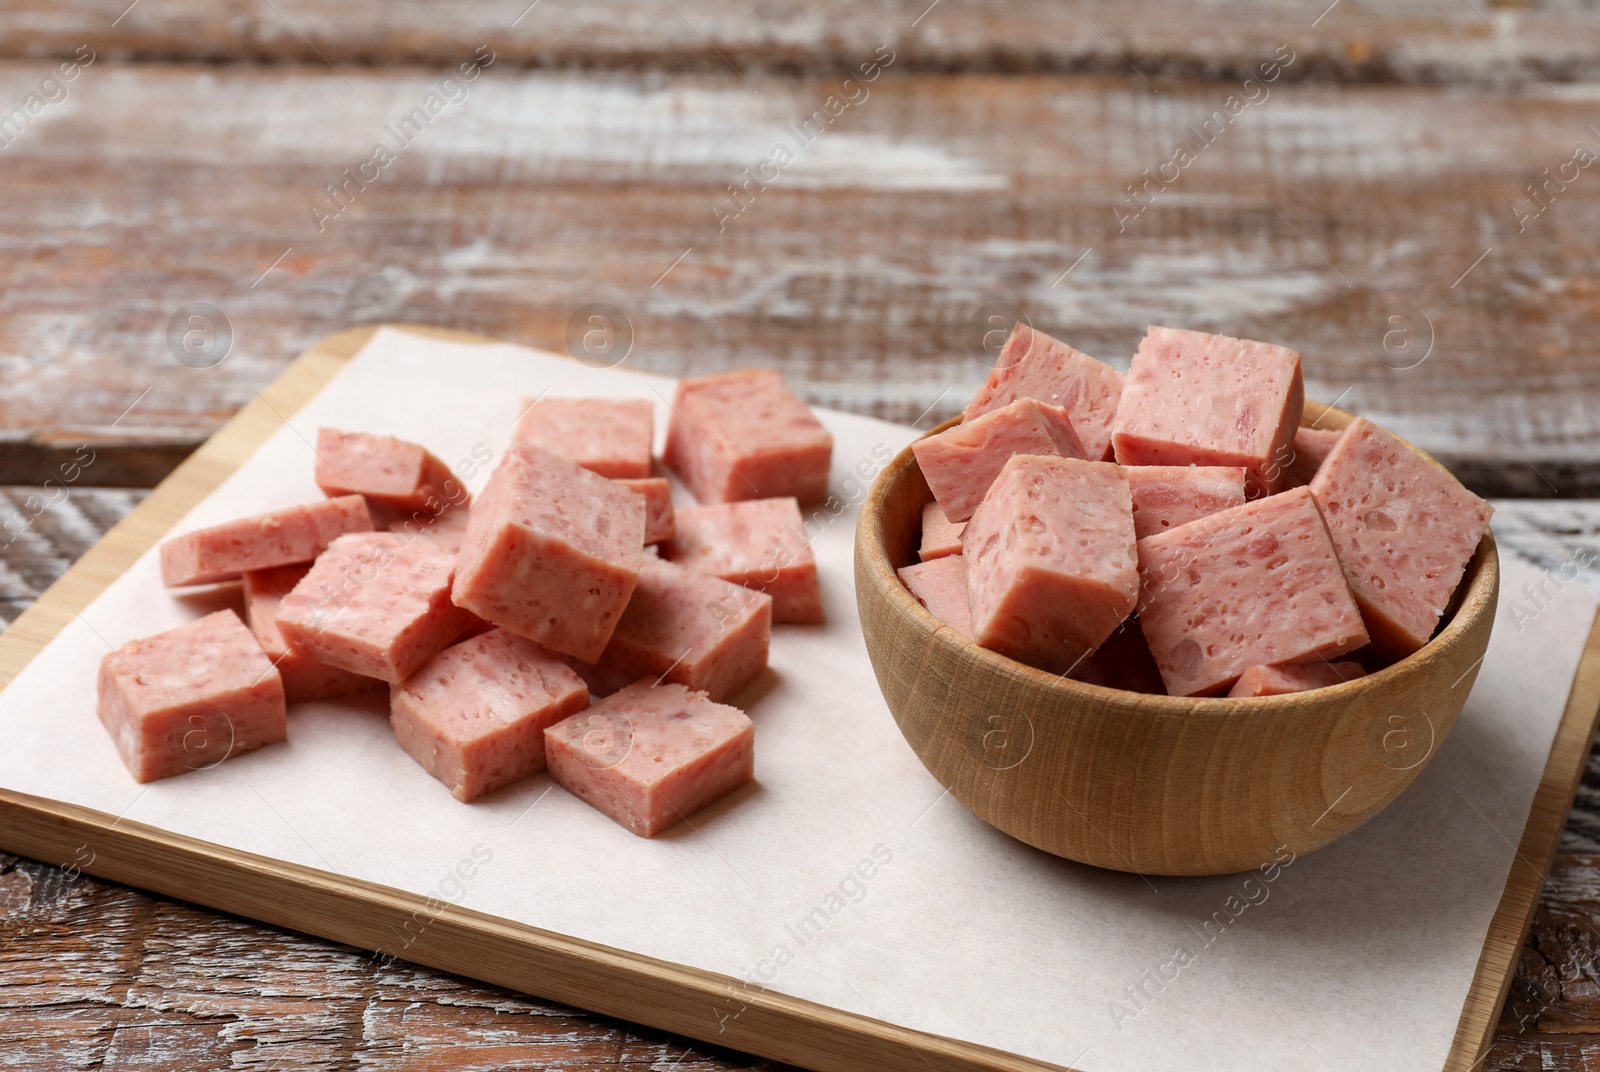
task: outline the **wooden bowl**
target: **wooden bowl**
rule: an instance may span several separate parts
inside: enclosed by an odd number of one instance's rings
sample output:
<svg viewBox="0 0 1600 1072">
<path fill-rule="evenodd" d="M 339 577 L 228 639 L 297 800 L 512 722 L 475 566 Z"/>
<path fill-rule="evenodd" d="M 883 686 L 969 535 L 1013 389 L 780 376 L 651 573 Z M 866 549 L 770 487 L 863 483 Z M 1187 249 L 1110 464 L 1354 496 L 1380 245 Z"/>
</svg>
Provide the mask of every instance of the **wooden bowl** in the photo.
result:
<svg viewBox="0 0 1600 1072">
<path fill-rule="evenodd" d="M 1116 870 L 1161 875 L 1224 874 L 1258 867 L 1285 852 L 1304 853 L 1333 841 L 1381 810 L 1414 779 L 1448 734 L 1465 703 L 1488 645 L 1498 593 L 1498 557 L 1492 534 L 1484 534 L 1441 630 L 1422 650 L 1367 677 L 1304 693 L 1251 699 L 1185 698 L 1134 693 L 1063 679 L 981 647 L 936 620 L 903 586 L 894 570 L 917 561 L 921 508 L 933 498 L 909 448 L 880 473 L 863 506 L 856 535 L 856 590 L 866 645 L 884 696 L 905 738 L 935 778 L 978 817 L 1023 842 L 1068 859 Z M 1304 423 L 1341 429 L 1351 416 L 1308 401 Z"/>
</svg>

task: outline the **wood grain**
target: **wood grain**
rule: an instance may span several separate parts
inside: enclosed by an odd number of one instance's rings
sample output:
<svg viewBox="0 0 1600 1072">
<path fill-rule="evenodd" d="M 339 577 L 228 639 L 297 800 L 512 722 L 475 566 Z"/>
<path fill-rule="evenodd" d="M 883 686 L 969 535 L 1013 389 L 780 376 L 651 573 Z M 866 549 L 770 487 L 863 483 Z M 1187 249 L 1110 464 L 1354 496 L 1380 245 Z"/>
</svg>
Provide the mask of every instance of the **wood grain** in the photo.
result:
<svg viewBox="0 0 1600 1072">
<path fill-rule="evenodd" d="M 145 496 L 143 491 L 92 487 L 72 487 L 64 497 L 59 488 L 0 486 L 0 627 L 9 624 L 73 563 Z"/>
<path fill-rule="evenodd" d="M 7 845 L 74 870 L 86 847 L 96 857 L 82 866 L 157 891 L 180 894 L 262 919 L 383 949 L 396 924 L 418 910 L 418 898 L 339 879 L 337 893 L 323 873 L 205 846 L 133 822 L 107 823 L 82 810 L 7 794 Z M 715 977 L 669 965 L 635 963 L 638 959 L 447 907 L 405 950 L 413 959 L 525 989 L 539 989 L 636 1020 L 701 1030 L 706 1001 L 730 1000 Z M 231 423 L 94 547 L 0 639 L 0 679 L 9 678 L 66 619 L 74 601 L 87 602 L 196 497 L 215 486 L 266 432 L 265 412 L 290 413 L 358 347 L 367 333 L 351 330 L 308 353 Z M 1037 1066 L 999 1054 L 906 1031 L 772 995 L 738 994 L 743 1011 L 725 1038 L 732 1044 L 784 1056 L 818 1068 L 921 1068 L 911 1058 L 946 1069 L 1020 1069 Z M 1537 809 L 1523 840 L 1523 850 L 1542 857 L 1565 808 L 1559 761 L 1541 789 L 1546 811 Z M 1535 888 L 1504 899 L 1497 917 L 1503 959 L 1517 946 L 1515 921 L 1532 908 Z M 1481 969 L 1477 987 L 1497 991 L 1506 973 Z M 1465 1015 L 1463 1025 L 1486 1019 L 1498 1001 L 1491 999 Z M 317 911 L 299 911 L 301 887 L 313 890 Z M 123 1007 L 118 1024 L 136 1019 Z M 641 971 L 656 981 L 640 988 Z M 1569 729 L 1586 719 L 1568 718 Z"/>
<path fill-rule="evenodd" d="M 121 887 L 32 860 L 0 855 L 0 1046 L 20 1072 L 97 1068 L 176 1072 L 228 1068 L 432 1068 L 462 1072 L 483 1068 L 605 1068 L 695 1072 L 786 1067 L 556 1005 L 401 961 L 385 966 L 366 952 Z M 1600 943 L 1600 753 L 1592 753 L 1520 959 L 1485 1072 L 1543 1072 L 1546 1068 L 1600 1069 Z M 35 522 L 32 540 L 0 552 L 6 594 L 0 612 L 7 620 L 43 588 L 143 494 L 87 487 L 74 490 L 71 511 L 53 507 Z M 1500 512 L 1497 520 L 1505 546 L 1553 568 L 1581 547 L 1600 550 L 1600 504 L 1525 501 Z M 46 489 L 5 488 L 0 495 L 14 505 Z M 295 1031 L 279 1026 L 292 1005 Z"/>
<path fill-rule="evenodd" d="M 385 962 L 365 952 L 143 893 L 14 856 L 0 855 L 0 1047 L 12 1072 L 64 1072 L 81 1069 L 187 1072 L 224 1068 L 367 1069 L 378 1071 L 425 1068 L 467 1072 L 521 1069 L 661 1069 L 696 1072 L 784 1067 L 401 962 Z"/>
<path fill-rule="evenodd" d="M 825 0 L 741 4 L 730 0 L 677 0 L 672 7 L 621 0 L 494 0 L 444 11 L 422 0 L 318 4 L 310 0 L 235 0 L 223 8 L 196 0 L 148 0 L 129 12 L 127 0 L 25 0 L 0 11 L 0 56 L 68 55 L 84 42 L 109 55 L 142 59 L 300 63 L 308 65 L 449 64 L 487 40 L 513 64 L 724 71 L 730 68 L 833 73 L 850 70 L 881 41 L 903 48 L 915 69 L 1115 73 L 1131 80 L 1169 76 L 1243 78 L 1276 46 L 1287 43 L 1306 57 L 1295 77 L 1360 81 L 1467 81 L 1538 84 L 1600 75 L 1600 28 L 1584 9 L 1547 0 L 1464 4 L 1438 0 L 1404 0 L 1379 6 L 1252 0 L 1173 6 L 1141 0 L 1003 0 L 881 0 L 867 5 Z"/>
<path fill-rule="evenodd" d="M 1582 180 L 1522 234 L 1509 215 L 1525 184 L 1594 138 L 1588 114 L 1600 26 L 1583 6 L 1542 0 L 1410 0 L 1379 6 L 1259 0 L 1174 7 L 1135 0 L 760 3 L 673 0 L 679 12 L 629 0 L 490 0 L 441 15 L 435 4 L 237 0 L 23 0 L 0 7 L 0 60 L 0 107 L 11 109 L 58 60 L 88 43 L 100 57 L 58 106 L 0 155 L 0 484 L 55 478 L 87 440 L 99 452 L 86 477 L 0 549 L 0 620 L 9 621 L 132 504 L 157 481 L 314 338 L 351 322 L 395 317 L 455 324 L 561 350 L 576 306 L 599 300 L 623 306 L 638 328 L 634 363 L 671 372 L 750 361 L 781 365 L 816 402 L 902 419 L 948 417 L 960 398 L 937 398 L 968 351 L 964 326 L 978 300 L 1018 301 L 1042 328 L 1124 355 L 1145 319 L 1214 316 L 1219 330 L 1292 332 L 1347 407 L 1419 419 L 1409 431 L 1483 492 L 1597 494 L 1594 203 Z M 537 1068 L 718 1069 L 774 1066 L 399 962 L 387 968 L 348 948 L 0 855 L 0 1053 L 16 1069 Z M 1485 1069 L 1600 1068 L 1600 759 L 1591 756 Z M 324 236 L 308 230 L 304 200 L 361 158 L 380 129 L 482 42 L 498 54 L 470 104 L 431 131 Z M 1281 43 L 1297 50 L 1283 82 L 1365 83 L 1364 88 L 1280 87 L 1123 235 L 1102 220 L 1111 193 L 1169 155 L 1177 137 Z M 814 173 L 790 172 L 722 235 L 704 205 L 883 41 L 898 50 L 891 74 L 816 147 Z M 1551 567 L 1600 542 L 1600 514 L 1591 503 L 1528 503 L 1500 513 L 1501 536 Z M 1377 303 L 1416 303 L 1439 323 L 1436 354 L 1408 373 L 1368 364 L 1367 328 Z M 179 304 L 220 304 L 239 328 L 235 352 L 217 369 L 184 369 L 166 356 L 165 324 Z M 904 179 L 959 166 L 1005 176 L 997 190 L 903 189 Z M 54 488 L 0 488 L 0 520 L 55 494 Z M 1305 285 L 1327 269 L 1291 226 L 1352 279 L 1359 294 Z M 1087 78 L 986 79 L 976 73 L 1091 75 Z M 1489 245 L 1495 250 L 1453 290 L 1447 284 Z M 1251 182 L 1284 214 L 1249 205 Z M 1399 90 L 1395 84 L 1463 84 L 1468 90 Z M 1088 246 L 1095 249 L 1057 287 L 1047 287 Z"/>
<path fill-rule="evenodd" d="M 609 302 L 632 323 L 631 366 L 672 374 L 755 362 L 780 367 L 815 403 L 907 421 L 951 415 L 987 371 L 970 324 L 987 302 L 1014 302 L 1038 326 L 1116 363 L 1126 363 L 1146 323 L 1163 321 L 1278 340 L 1306 354 L 1310 391 L 1397 429 L 1457 469 L 1477 491 L 1529 495 L 1600 493 L 1599 271 L 1591 237 L 1600 227 L 1590 170 L 1519 234 L 1512 210 L 1528 182 L 1590 140 L 1590 90 L 1277 85 L 1120 231 L 1112 206 L 1232 91 L 1219 83 L 1166 83 L 1159 94 L 1122 78 L 886 74 L 721 231 L 709 204 L 840 86 L 836 78 L 723 73 L 617 75 L 491 68 L 320 234 L 307 202 L 370 154 L 386 127 L 438 86 L 437 71 L 113 65 L 85 69 L 71 93 L 8 146 L 0 225 L 10 252 L 0 264 L 0 481 L 38 482 L 85 440 L 101 452 L 89 480 L 147 486 L 319 335 L 347 324 L 399 318 L 470 328 L 562 351 L 580 306 Z M 234 350 L 214 369 L 185 368 L 168 349 L 168 321 L 188 302 L 210 302 L 232 322 Z M 1378 357 L 1393 314 L 1434 339 L 1429 358 L 1408 371 Z M 0 62 L 0 100 L 21 99 L 46 68 Z"/>
</svg>

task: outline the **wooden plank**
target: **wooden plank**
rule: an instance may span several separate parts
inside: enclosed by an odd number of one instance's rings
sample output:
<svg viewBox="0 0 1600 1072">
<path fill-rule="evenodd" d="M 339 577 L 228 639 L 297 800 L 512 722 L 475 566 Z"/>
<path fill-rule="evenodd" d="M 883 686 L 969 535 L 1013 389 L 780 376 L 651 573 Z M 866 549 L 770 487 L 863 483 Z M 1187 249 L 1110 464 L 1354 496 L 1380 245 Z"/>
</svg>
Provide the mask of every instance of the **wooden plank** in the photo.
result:
<svg viewBox="0 0 1600 1072">
<path fill-rule="evenodd" d="M 1581 778 L 1585 773 L 1600 723 L 1600 617 L 1597 613 L 1572 686 L 1565 713 L 1552 747 L 1510 870 L 1505 891 L 1490 924 L 1489 935 L 1467 998 L 1446 1072 L 1476 1072 L 1493 1041 L 1532 928 L 1532 922 Z"/>
<path fill-rule="evenodd" d="M 392 962 L 343 946 L 101 882 L 77 871 L 6 855 L 0 857 L 0 1042 L 11 1072 L 59 1072 L 81 1069 L 181 1072 L 222 1067 L 283 1068 L 359 1067 L 377 1072 L 424 1067 L 464 1072 L 527 1067 L 566 1069 L 671 1067 L 674 1072 L 705 1072 L 778 1066 L 400 961 Z"/>
<path fill-rule="evenodd" d="M 36 861 L 0 854 L 0 1044 L 16 1072 L 88 1069 L 114 1048 L 118 1059 L 102 1068 L 173 1072 L 224 1066 L 230 1049 L 246 1067 L 307 1067 L 315 1055 L 337 1054 L 347 1065 L 387 1070 L 421 1066 L 460 1072 L 481 1068 L 640 1069 L 703 1072 L 784 1066 L 640 1028 L 400 961 L 388 964 L 345 946 L 156 897 Z M 1600 994 L 1595 965 L 1600 959 L 1600 855 L 1558 854 L 1485 1069 L 1497 1070 L 1600 1069 Z M 288 1031 L 279 1020 L 292 1008 L 295 1022 Z"/>
<path fill-rule="evenodd" d="M 30 487 L 0 487 L 0 628 L 12 621 L 145 496 L 143 491 L 78 486 L 63 493 L 60 488 Z"/>
<path fill-rule="evenodd" d="M 239 0 L 223 16 L 201 0 L 168 0 L 129 7 L 127 0 L 25 0 L 0 12 L 0 56 L 71 55 L 82 43 L 108 55 L 167 60 L 300 62 L 308 65 L 453 64 L 487 41 L 511 64 L 722 71 L 728 67 L 833 73 L 851 70 L 881 42 L 903 50 L 915 69 L 1113 73 L 1128 78 L 1201 77 L 1243 78 L 1280 44 L 1305 57 L 1294 76 L 1336 80 L 1517 82 L 1530 84 L 1600 76 L 1600 28 L 1584 9 L 1548 0 L 1473 4 L 1418 0 L 1378 5 L 1262 0 L 1172 6 L 1141 0 L 1005 0 L 891 0 L 865 5 L 826 0 L 749 5 L 726 0 L 678 0 L 672 7 L 635 0 L 494 0 L 443 12 L 422 0 L 320 4 L 310 0 Z"/>
<path fill-rule="evenodd" d="M 637 1020 L 696 1032 L 705 1014 L 661 998 L 663 988 L 696 994 L 696 1002 L 749 1001 L 750 1008 L 720 1040 L 823 1068 L 881 1067 L 1026 1068 L 1039 1066 L 961 1045 L 764 995 L 757 1000 L 715 977 L 616 954 L 460 910 L 446 909 L 404 951 L 419 961 L 523 989 L 534 989 Z M 8 844 L 55 866 L 8 868 L 0 860 L 0 959 L 15 944 L 8 909 L 38 889 L 65 888 L 85 870 L 281 924 L 382 950 L 396 927 L 424 905 L 415 897 L 197 843 L 129 822 L 116 823 L 75 808 L 3 793 Z M 63 606 L 89 600 L 190 501 L 218 483 L 259 440 L 265 407 L 289 413 L 359 345 L 366 332 L 344 332 L 308 355 L 124 520 L 0 639 L 0 681 L 7 680 L 69 617 Z M 1548 861 L 1594 728 L 1595 707 L 1600 704 L 1600 631 L 1597 627 L 1518 852 L 1533 860 Z M 1542 875 L 1520 882 L 1514 868 L 1468 1002 L 1454 1059 L 1459 1067 L 1472 1067 L 1479 1038 L 1489 1035 L 1517 951 L 1539 949 L 1543 930 L 1526 946 L 1521 928 L 1541 894 Z M 1519 509 L 1508 540 L 1547 556 L 1574 539 L 1583 547 L 1600 527 L 1596 507 L 1556 502 Z M 299 1006 L 299 1019 L 325 1028 L 286 1036 L 297 1045 L 329 1046 L 354 1060 L 372 1040 L 374 998 L 360 1007 L 361 1043 L 327 1043 L 327 1018 L 350 1024 L 357 1015 L 343 990 L 322 988 Z M 245 1022 L 260 1016 L 282 1031 L 282 988 L 273 990 L 274 1000 L 257 1002 L 249 984 L 209 982 L 198 972 L 190 1002 L 224 995 L 207 1009 L 225 1008 Z M 29 1009 L 48 1003 L 18 1037 L 30 1039 L 52 1032 L 79 1040 L 93 1068 L 107 1062 L 106 1051 L 93 1048 L 105 1030 L 76 1019 L 63 1028 L 47 987 Z M 185 1056 L 228 1041 L 207 1022 L 185 1025 L 172 1067 L 192 1067 Z M 1577 1053 L 1569 1041 L 1541 1042 L 1507 1035 L 1503 1018 L 1497 1054 Z M 148 1024 L 124 984 L 116 1025 L 166 1028 L 173 1017 Z M 478 1024 L 468 1017 L 464 1026 L 436 1025 L 440 1063 L 448 1059 L 450 1030 L 475 1038 Z M 823 1037 L 795 1034 L 824 1021 L 850 1038 L 842 1050 Z M 165 1011 L 174 983 L 153 986 L 149 999 Z M 311 889 L 315 910 L 294 908 L 291 889 Z M 629 984 L 640 970 L 657 976 L 643 992 Z M 186 950 L 174 942 L 169 958 L 185 962 Z M 1600 856 L 1575 865 L 1600 871 Z M 247 946 L 255 932 L 241 925 L 240 942 Z M 522 950 L 510 959 L 503 955 L 508 941 Z M 1539 986 L 1537 979 L 1515 984 L 1523 992 Z M 1534 1013 L 1535 1020 L 1557 1006 L 1553 1000 Z M 354 912 L 341 911 L 353 896 L 361 906 Z M 576 973 L 564 957 L 582 962 Z M 78 488 L 80 501 L 94 493 Z M 573 1028 L 587 1038 L 588 1025 Z"/>
<path fill-rule="evenodd" d="M 1223 86 L 1188 82 L 1152 92 L 1116 79 L 884 75 L 720 230 L 712 199 L 731 215 L 730 181 L 759 166 L 840 84 L 832 79 L 719 75 L 625 76 L 487 69 L 462 105 L 444 112 L 319 234 L 308 207 L 324 186 L 369 157 L 390 123 L 437 87 L 438 75 L 419 72 L 106 67 L 85 69 L 66 103 L 46 112 L 7 149 L 0 233 L 14 236 L 0 265 L 0 480 L 38 482 L 85 440 L 101 453 L 86 479 L 105 484 L 142 483 L 212 431 L 317 335 L 349 323 L 400 317 L 474 329 L 560 351 L 586 331 L 579 309 L 608 302 L 632 325 L 629 366 L 676 374 L 757 362 L 781 367 L 816 403 L 902 420 L 949 416 L 987 371 L 972 324 L 989 302 L 1007 302 L 1089 352 L 1125 364 L 1147 322 L 1168 322 L 1283 341 L 1306 354 L 1311 393 L 1392 425 L 1491 494 L 1600 494 L 1600 323 L 1593 242 L 1600 216 L 1589 170 L 1520 233 L 1512 210 L 1527 183 L 1589 139 L 1591 86 L 1528 93 L 1278 84 L 1120 229 L 1114 206 L 1137 206 L 1127 185 L 1162 163 L 1227 96 Z M 191 301 L 215 305 L 232 325 L 233 352 L 215 368 L 185 367 L 168 347 L 169 320 Z M 0 101 L 23 94 L 44 68 L 0 63 Z M 1431 335 L 1430 357 L 1406 366 Z"/>
</svg>

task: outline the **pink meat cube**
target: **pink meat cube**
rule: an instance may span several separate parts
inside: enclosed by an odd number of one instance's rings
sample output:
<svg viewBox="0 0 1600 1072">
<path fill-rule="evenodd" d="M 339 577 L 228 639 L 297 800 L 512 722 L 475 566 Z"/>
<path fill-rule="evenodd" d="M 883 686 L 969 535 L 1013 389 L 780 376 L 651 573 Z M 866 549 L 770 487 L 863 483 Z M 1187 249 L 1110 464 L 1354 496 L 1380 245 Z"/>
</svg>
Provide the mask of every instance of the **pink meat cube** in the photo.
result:
<svg viewBox="0 0 1600 1072">
<path fill-rule="evenodd" d="M 160 552 L 163 583 L 168 587 L 207 584 L 234 579 L 245 571 L 313 561 L 338 535 L 372 530 L 374 526 L 364 498 L 352 495 L 295 506 L 198 530 L 165 541 Z"/>
<path fill-rule="evenodd" d="M 285 693 L 278 673 L 244 625 L 232 612 L 220 611 L 168 631 L 130 643 L 106 655 L 99 666 L 97 712 L 130 774 L 140 783 L 217 765 L 227 759 L 287 738 Z"/>
<path fill-rule="evenodd" d="M 968 577 L 965 557 L 959 554 L 939 557 L 901 568 L 897 572 L 905 586 L 937 620 L 969 639 L 974 638 L 968 602 Z"/>
<path fill-rule="evenodd" d="M 926 481 L 948 519 L 962 523 L 968 520 L 1009 458 L 1015 455 L 1050 455 L 1081 459 L 1086 456 L 1065 409 L 1025 398 L 914 442 L 913 451 Z"/>
<path fill-rule="evenodd" d="M 548 451 L 513 443 L 474 504 L 459 555 L 452 599 L 492 624 L 534 640 L 555 651 L 589 662 L 599 658 L 632 594 L 642 560 L 646 508 L 642 496 Z"/>
<path fill-rule="evenodd" d="M 687 508 L 677 511 L 675 535 L 663 545 L 663 556 L 680 564 L 772 596 L 774 623 L 816 624 L 825 621 L 817 567 L 795 498 L 755 500 Z"/>
<path fill-rule="evenodd" d="M 1230 697 L 1253 697 L 1279 695 L 1321 688 L 1365 676 L 1365 669 L 1358 663 L 1350 661 L 1331 662 L 1316 661 L 1307 663 L 1266 666 L 1260 665 L 1247 668 L 1226 695 Z"/>
<path fill-rule="evenodd" d="M 1333 543 L 1308 490 L 1295 489 L 1210 516 L 1138 541 L 1138 554 L 1144 589 L 1138 620 L 1170 694 L 1182 696 L 1221 694 L 1251 665 L 1331 659 L 1367 644 L 1368 635 L 1335 556 Z"/>
<path fill-rule="evenodd" d="M 961 535 L 965 527 L 965 522 L 951 522 L 937 503 L 927 503 L 923 510 L 919 558 L 923 561 L 961 553 Z"/>
<path fill-rule="evenodd" d="M 1296 487 L 1308 485 L 1342 434 L 1343 429 L 1325 429 L 1301 427 L 1296 431 L 1292 444 L 1293 458 L 1288 465 L 1286 472 L 1287 486 Z"/>
<path fill-rule="evenodd" d="M 1130 488 L 1120 468 L 1114 464 L 1056 457 L 1018 455 L 1009 460 L 962 535 L 969 578 L 969 605 L 977 643 L 1050 672 L 1067 673 L 1116 630 L 1137 603 L 1138 577 Z"/>
<path fill-rule="evenodd" d="M 303 579 L 280 601 L 276 622 L 288 644 L 321 663 L 392 683 L 400 682 L 474 624 L 473 616 L 452 603 L 449 595 L 456 558 L 430 542 L 389 532 L 341 536 L 320 556 Z"/>
<path fill-rule="evenodd" d="M 671 538 L 675 530 L 675 515 L 669 481 L 663 477 L 617 480 L 619 484 L 642 496 L 646 504 L 646 519 L 644 540 L 645 544 L 656 544 Z"/>
<path fill-rule="evenodd" d="M 562 398 L 543 397 L 528 403 L 513 432 L 515 440 L 553 453 L 607 478 L 643 479 L 650 475 L 655 405 L 646 399 Z"/>
<path fill-rule="evenodd" d="M 1285 347 L 1227 337 L 1151 326 L 1140 345 L 1126 377 L 1114 424 L 1113 439 L 1116 460 L 1125 465 L 1245 466 L 1249 471 L 1248 493 L 1253 497 L 1283 489 L 1304 401 L 1300 354 Z"/>
<path fill-rule="evenodd" d="M 1105 642 L 1086 657 L 1068 676 L 1076 680 L 1108 688 L 1153 695 L 1164 695 L 1167 689 L 1141 630 L 1136 621 L 1129 620 L 1124 622 Z"/>
<path fill-rule="evenodd" d="M 404 535 L 409 539 L 425 540 L 451 554 L 458 553 L 465 535 L 470 516 L 470 505 L 462 505 L 435 516 L 423 511 L 405 515 L 391 521 L 386 527 L 388 531 Z"/>
<path fill-rule="evenodd" d="M 402 682 L 391 686 L 391 724 L 399 745 L 458 799 L 467 802 L 546 768 L 544 730 L 588 706 L 588 688 L 570 667 L 534 642 L 495 629 L 443 649 Z"/>
<path fill-rule="evenodd" d="M 679 381 L 663 459 L 701 503 L 719 503 L 755 499 L 791 497 L 804 502 L 825 497 L 833 442 L 831 434 L 774 370 L 747 369 Z"/>
<path fill-rule="evenodd" d="M 1112 424 L 1124 381 L 1118 370 L 1020 322 L 1014 326 L 991 373 L 964 411 L 964 419 L 969 422 L 984 414 L 1003 407 L 1021 398 L 1032 398 L 1065 409 L 1084 450 L 1080 456 L 1093 460 L 1111 460 Z"/>
<path fill-rule="evenodd" d="M 246 572 L 243 577 L 245 619 L 262 650 L 275 665 L 282 679 L 288 702 L 314 701 L 379 689 L 383 684 L 376 679 L 315 661 L 306 651 L 290 647 L 277 625 L 276 618 L 281 601 L 308 573 L 310 566 L 296 565 Z"/>
<path fill-rule="evenodd" d="M 664 560 L 646 557 L 632 597 L 599 661 L 592 665 L 579 663 L 577 668 L 596 694 L 609 694 L 642 678 L 674 682 L 707 694 L 718 703 L 729 698 L 767 667 L 772 618 L 772 599 L 767 595 Z"/>
<path fill-rule="evenodd" d="M 753 779 L 753 723 L 738 709 L 717 703 L 678 684 L 654 685 L 648 679 L 623 689 L 593 707 L 546 729 L 546 755 L 553 780 L 637 835 L 651 837 Z"/>
<path fill-rule="evenodd" d="M 1139 539 L 1245 503 L 1246 470 L 1241 467 L 1186 466 L 1130 466 L 1123 469 L 1131 489 L 1136 533 Z"/>
<path fill-rule="evenodd" d="M 1453 476 L 1414 451 L 1402 441 L 1363 418 L 1356 418 L 1347 428 L 1309 486 L 1324 517 L 1345 576 L 1366 621 L 1377 653 L 1393 659 L 1415 652 L 1430 640 L 1480 541 L 1494 508 L 1464 488 Z"/>
<path fill-rule="evenodd" d="M 402 511 L 426 510 L 437 515 L 466 494 L 446 464 L 421 445 L 390 436 L 342 431 L 323 427 L 317 433 L 315 480 L 328 496 L 362 495 Z"/>
</svg>

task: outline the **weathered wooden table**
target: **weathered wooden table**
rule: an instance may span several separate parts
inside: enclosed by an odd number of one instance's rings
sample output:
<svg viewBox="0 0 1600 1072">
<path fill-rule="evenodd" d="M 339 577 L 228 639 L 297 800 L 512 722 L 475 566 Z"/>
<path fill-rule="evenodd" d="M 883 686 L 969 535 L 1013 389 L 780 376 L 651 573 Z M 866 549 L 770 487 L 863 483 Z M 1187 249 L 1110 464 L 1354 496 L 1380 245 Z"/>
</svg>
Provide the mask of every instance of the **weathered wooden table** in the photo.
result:
<svg viewBox="0 0 1600 1072">
<path fill-rule="evenodd" d="M 1379 418 L 1440 456 L 1481 493 L 1561 499 L 1528 512 L 1528 540 L 1599 544 L 1600 417 L 1600 171 L 1600 15 L 1555 2 L 1290 0 L 1175 5 L 1087 0 L 730 3 L 726 0 L 493 0 L 471 5 L 283 0 L 15 0 L 0 9 L 0 477 L 0 616 L 7 620 L 300 348 L 335 329 L 384 319 L 431 322 L 679 374 L 755 362 L 780 367 L 813 402 L 906 421 L 950 416 L 982 375 L 988 318 L 1020 314 L 1097 355 L 1124 362 L 1150 320 L 1269 338 L 1305 353 L 1312 395 Z M 58 867 L 0 856 L 0 1060 L 9 1068 L 735 1068 L 752 1060 L 88 879 Z M 1600 1067 L 1600 766 L 1590 765 L 1488 1068 Z"/>
</svg>

